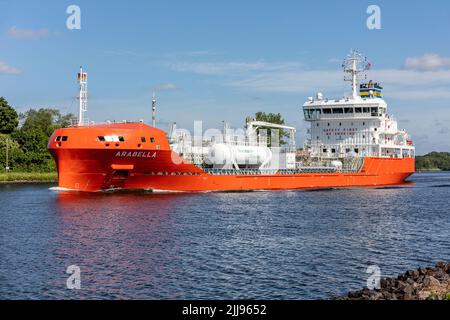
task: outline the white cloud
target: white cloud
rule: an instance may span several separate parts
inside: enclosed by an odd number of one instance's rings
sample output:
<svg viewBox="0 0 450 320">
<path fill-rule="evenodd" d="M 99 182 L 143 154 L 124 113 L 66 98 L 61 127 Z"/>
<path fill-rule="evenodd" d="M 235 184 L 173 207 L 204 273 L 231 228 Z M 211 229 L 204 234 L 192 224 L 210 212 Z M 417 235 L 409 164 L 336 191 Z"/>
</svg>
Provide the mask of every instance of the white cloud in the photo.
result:
<svg viewBox="0 0 450 320">
<path fill-rule="evenodd" d="M 161 91 L 174 90 L 178 89 L 177 85 L 173 83 L 164 83 L 157 85 L 152 89 L 156 91 Z"/>
<path fill-rule="evenodd" d="M 40 29 L 36 30 L 30 29 L 19 29 L 15 26 L 12 26 L 8 31 L 8 35 L 13 38 L 22 39 L 33 39 L 33 40 L 45 38 L 49 37 L 51 33 L 48 29 Z"/>
<path fill-rule="evenodd" d="M 243 90 L 262 92 L 284 92 L 301 93 L 312 95 L 318 91 L 327 92 L 340 96 L 345 93 L 350 94 L 350 84 L 343 81 L 344 75 L 339 67 L 332 70 L 306 70 L 300 63 L 292 62 L 275 62 L 257 61 L 255 62 L 200 62 L 178 63 L 170 65 L 173 70 L 184 72 L 189 72 L 197 74 L 221 76 L 224 85 Z M 410 69 L 379 69 L 368 72 L 368 79 L 379 81 L 384 85 L 386 96 L 394 97 L 401 100 L 426 99 L 450 99 L 450 73 L 450 69 L 421 70 L 411 69 L 412 63 L 408 62 Z M 443 67 L 445 59 L 441 59 L 441 65 Z M 433 64 L 429 63 L 429 67 Z"/>
<path fill-rule="evenodd" d="M 0 61 L 0 74 L 4 74 L 17 75 L 22 73 L 23 72 L 19 69 L 15 67 L 9 65 L 4 62 Z"/>
<path fill-rule="evenodd" d="M 187 55 L 192 56 L 205 56 L 210 54 L 211 53 L 207 50 L 199 50 L 197 51 L 192 51 L 187 54 Z"/>
<path fill-rule="evenodd" d="M 227 85 L 239 88 L 248 89 L 256 91 L 277 92 L 307 92 L 311 94 L 319 90 L 336 90 L 343 87 L 343 76 L 342 72 L 334 71 L 312 70 L 306 71 L 293 71 L 271 72 L 255 75 L 234 81 L 227 82 Z"/>
<path fill-rule="evenodd" d="M 427 71 L 446 70 L 450 70 L 450 58 L 442 57 L 440 55 L 433 53 L 428 53 L 420 57 L 408 57 L 405 62 L 404 68 L 408 70 Z"/>
<path fill-rule="evenodd" d="M 174 63 L 169 66 L 176 71 L 191 72 L 198 74 L 236 76 L 252 72 L 263 72 L 281 70 L 294 68 L 300 66 L 300 63 L 284 62 L 279 63 L 277 62 L 272 63 L 261 61 L 255 62 L 205 62 L 183 63 Z"/>
</svg>

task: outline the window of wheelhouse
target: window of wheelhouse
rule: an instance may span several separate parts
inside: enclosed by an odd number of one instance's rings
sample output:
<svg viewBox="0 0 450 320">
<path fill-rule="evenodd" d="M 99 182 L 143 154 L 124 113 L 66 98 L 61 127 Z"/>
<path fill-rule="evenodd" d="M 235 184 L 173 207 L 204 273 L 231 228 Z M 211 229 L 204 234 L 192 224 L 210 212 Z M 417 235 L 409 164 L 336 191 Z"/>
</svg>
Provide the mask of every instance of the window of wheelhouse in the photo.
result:
<svg viewBox="0 0 450 320">
<path fill-rule="evenodd" d="M 356 108 L 355 109 L 355 113 L 362 113 L 362 108 L 358 107 Z"/>
</svg>

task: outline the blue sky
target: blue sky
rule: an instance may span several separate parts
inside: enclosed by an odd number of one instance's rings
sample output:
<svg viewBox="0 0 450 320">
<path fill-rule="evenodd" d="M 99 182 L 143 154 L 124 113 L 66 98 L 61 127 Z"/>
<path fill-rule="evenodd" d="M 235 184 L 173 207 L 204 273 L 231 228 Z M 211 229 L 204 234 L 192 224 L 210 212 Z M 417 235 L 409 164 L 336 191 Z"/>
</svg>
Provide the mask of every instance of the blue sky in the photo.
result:
<svg viewBox="0 0 450 320">
<path fill-rule="evenodd" d="M 192 128 L 194 120 L 204 120 L 204 127 L 221 127 L 221 120 L 229 121 L 234 127 L 242 127 L 245 117 L 258 111 L 281 112 L 287 123 L 299 128 L 299 142 L 305 138 L 306 125 L 302 120 L 301 106 L 308 97 L 321 90 L 327 97 L 338 97 L 350 91 L 349 83 L 342 82 L 341 61 L 352 47 L 367 55 L 373 66 L 368 77 L 384 83 L 389 112 L 396 116 L 401 126 L 411 132 L 419 154 L 434 150 L 450 151 L 450 44 L 447 40 L 450 29 L 450 2 L 445 0 L 421 1 L 143 1 L 40 1 L 0 0 L 0 94 L 21 112 L 29 108 L 56 107 L 65 113 L 77 111 L 75 74 L 81 64 L 89 74 L 89 103 L 87 117 L 96 121 L 129 119 L 151 121 L 150 104 L 152 91 L 157 91 L 159 124 L 165 130 L 169 122 L 176 121 L 180 127 Z M 369 30 L 366 26 L 367 8 L 371 3 L 381 7 L 382 30 Z M 81 8 L 81 30 L 67 30 L 66 25 L 66 8 L 74 3 Z"/>
</svg>

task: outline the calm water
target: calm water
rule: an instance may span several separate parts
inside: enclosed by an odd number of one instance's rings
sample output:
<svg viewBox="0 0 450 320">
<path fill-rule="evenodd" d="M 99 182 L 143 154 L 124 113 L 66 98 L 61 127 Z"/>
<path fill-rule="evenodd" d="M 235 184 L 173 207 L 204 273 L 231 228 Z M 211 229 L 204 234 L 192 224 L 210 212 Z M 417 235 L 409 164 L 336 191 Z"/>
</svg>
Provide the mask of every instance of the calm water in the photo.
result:
<svg viewBox="0 0 450 320">
<path fill-rule="evenodd" d="M 0 299 L 78 298 L 217 299 L 296 299 L 329 298 L 364 286 L 367 278 L 366 269 L 369 265 L 379 265 L 383 275 L 395 275 L 411 268 L 433 265 L 437 260 L 450 260 L 450 174 L 446 173 L 417 174 L 411 178 L 412 183 L 401 187 L 235 193 L 177 194 L 83 194 L 49 191 L 50 185 L 0 185 Z M 81 267 L 81 290 L 68 290 L 66 269 L 70 264 Z"/>
</svg>

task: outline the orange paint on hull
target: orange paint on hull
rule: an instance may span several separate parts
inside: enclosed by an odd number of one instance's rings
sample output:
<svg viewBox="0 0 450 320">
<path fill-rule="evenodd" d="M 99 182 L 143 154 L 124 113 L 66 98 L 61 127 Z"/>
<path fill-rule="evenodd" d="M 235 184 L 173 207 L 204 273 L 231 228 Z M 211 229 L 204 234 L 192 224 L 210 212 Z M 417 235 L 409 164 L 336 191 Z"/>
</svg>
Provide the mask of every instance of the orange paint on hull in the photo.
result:
<svg viewBox="0 0 450 320">
<path fill-rule="evenodd" d="M 264 190 L 366 186 L 392 185 L 401 183 L 414 172 L 414 158 L 366 158 L 359 173 L 300 173 L 289 175 L 214 175 L 206 173 L 194 165 L 183 162 L 181 157 L 171 151 L 164 132 L 140 123 L 135 124 L 120 124 L 59 129 L 51 137 L 48 147 L 57 164 L 59 179 L 59 187 L 82 191 L 99 191 L 112 188 L 181 191 Z M 112 134 L 123 136 L 125 141 L 118 143 L 110 143 L 98 141 L 97 137 Z M 57 136 L 68 136 L 67 142 L 56 142 Z M 146 137 L 146 142 L 142 142 L 141 137 Z M 151 136 L 154 142 L 149 142 Z"/>
</svg>

